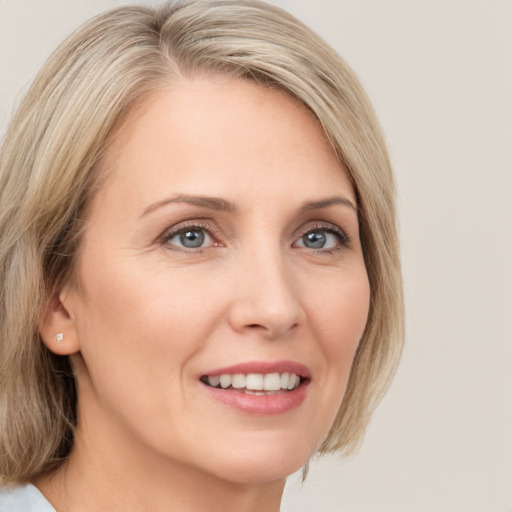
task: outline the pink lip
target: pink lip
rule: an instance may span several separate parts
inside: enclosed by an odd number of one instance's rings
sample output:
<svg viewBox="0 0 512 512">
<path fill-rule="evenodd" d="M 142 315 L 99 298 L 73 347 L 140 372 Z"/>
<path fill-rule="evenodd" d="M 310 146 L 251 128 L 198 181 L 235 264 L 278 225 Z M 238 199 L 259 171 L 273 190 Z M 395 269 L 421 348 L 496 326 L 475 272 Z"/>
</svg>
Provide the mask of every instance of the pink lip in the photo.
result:
<svg viewBox="0 0 512 512">
<path fill-rule="evenodd" d="M 301 385 L 293 390 L 270 395 L 250 395 L 238 390 L 215 388 L 200 382 L 203 389 L 213 398 L 227 406 L 232 407 L 246 414 L 261 415 L 276 415 L 283 414 L 299 407 L 306 397 L 311 376 L 309 370 L 302 364 L 289 361 L 279 361 L 277 362 L 253 362 L 243 363 L 210 371 L 203 375 L 214 376 L 223 374 L 250 373 L 294 373 L 302 377 Z"/>
<path fill-rule="evenodd" d="M 273 362 L 261 361 L 255 361 L 251 362 L 246 362 L 227 367 L 219 368 L 205 372 L 204 375 L 213 376 L 218 376 L 222 374 L 228 374 L 233 375 L 238 373 L 242 373 L 246 374 L 251 373 L 261 373 L 265 374 L 276 373 L 294 373 L 304 378 L 310 378 L 310 373 L 307 367 L 299 363 L 291 361 L 277 361 Z"/>
</svg>

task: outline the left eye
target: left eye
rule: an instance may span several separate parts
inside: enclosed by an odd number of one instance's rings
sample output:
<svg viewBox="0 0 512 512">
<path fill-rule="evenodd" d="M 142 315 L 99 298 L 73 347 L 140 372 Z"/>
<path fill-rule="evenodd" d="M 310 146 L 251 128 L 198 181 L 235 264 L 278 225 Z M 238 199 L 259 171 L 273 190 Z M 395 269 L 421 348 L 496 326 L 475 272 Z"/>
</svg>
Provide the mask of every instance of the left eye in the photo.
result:
<svg viewBox="0 0 512 512">
<path fill-rule="evenodd" d="M 213 241 L 211 236 L 204 228 L 194 227 L 185 228 L 173 233 L 171 233 L 165 237 L 165 242 L 171 245 L 188 249 L 197 249 L 212 245 Z"/>
<path fill-rule="evenodd" d="M 332 249 L 342 245 L 341 235 L 333 232 L 327 229 L 317 229 L 313 230 L 310 230 L 299 238 L 295 245 L 299 247 L 305 247 L 311 249 Z"/>
</svg>

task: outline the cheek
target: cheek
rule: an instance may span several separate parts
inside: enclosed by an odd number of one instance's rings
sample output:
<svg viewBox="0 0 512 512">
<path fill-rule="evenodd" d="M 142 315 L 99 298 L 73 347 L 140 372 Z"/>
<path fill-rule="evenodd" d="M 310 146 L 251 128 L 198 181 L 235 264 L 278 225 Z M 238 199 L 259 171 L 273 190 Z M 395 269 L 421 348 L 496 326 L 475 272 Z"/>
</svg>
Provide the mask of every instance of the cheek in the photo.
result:
<svg viewBox="0 0 512 512">
<path fill-rule="evenodd" d="M 82 354 L 95 387 L 120 393 L 124 387 L 127 393 L 142 393 L 147 390 L 148 395 L 164 385 L 176 385 L 182 377 L 181 369 L 200 349 L 218 320 L 218 304 L 211 299 L 216 283 L 203 278 L 194 279 L 186 272 L 156 270 L 152 266 L 120 265 L 104 260 L 101 265 L 97 262 L 82 268 L 82 282 L 86 283 L 85 296 L 77 309 L 77 322 Z"/>
<path fill-rule="evenodd" d="M 189 363 L 201 349 L 211 327 L 212 312 L 205 310 L 211 305 L 201 302 L 201 296 L 192 288 L 188 293 L 176 294 L 176 286 L 185 287 L 187 283 L 177 282 L 176 273 L 172 282 L 163 275 L 142 275 L 138 277 L 132 272 L 128 280 L 128 269 L 106 267 L 88 281 L 85 302 L 87 309 L 79 317 L 78 328 L 84 364 L 77 375 L 82 412 L 91 418 L 116 418 L 116 423 L 137 432 L 137 438 L 147 438 L 153 446 L 165 445 L 171 433 L 179 431 L 179 419 L 184 417 L 192 400 L 190 388 L 183 385 Z"/>
<path fill-rule="evenodd" d="M 311 325 L 317 334 L 318 346 L 322 355 L 322 367 L 319 372 L 322 376 L 322 381 L 324 409 L 332 422 L 343 399 L 349 378 L 354 357 L 365 329 L 368 317 L 370 300 L 370 290 L 366 272 L 363 267 L 359 272 L 350 275 L 350 279 L 339 280 L 331 279 L 331 283 L 340 283 L 329 285 L 323 293 L 311 298 Z"/>
<path fill-rule="evenodd" d="M 355 352 L 365 329 L 368 316 L 370 300 L 370 290 L 366 271 L 362 268 L 359 272 L 352 274 L 347 278 L 338 280 L 332 279 L 322 294 L 318 294 L 312 298 L 312 304 L 310 309 L 314 312 L 314 322 L 316 327 L 321 334 L 322 345 L 326 358 L 333 363 L 337 362 L 347 362 L 347 357 Z"/>
</svg>

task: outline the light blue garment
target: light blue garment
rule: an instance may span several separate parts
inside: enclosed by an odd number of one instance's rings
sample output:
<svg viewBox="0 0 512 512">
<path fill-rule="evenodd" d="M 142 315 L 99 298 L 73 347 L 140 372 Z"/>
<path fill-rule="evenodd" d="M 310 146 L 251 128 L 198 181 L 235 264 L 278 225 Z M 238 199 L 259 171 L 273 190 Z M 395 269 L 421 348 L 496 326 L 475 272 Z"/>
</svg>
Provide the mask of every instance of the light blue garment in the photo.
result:
<svg viewBox="0 0 512 512">
<path fill-rule="evenodd" d="M 24 486 L 12 488 L 0 488 L 0 512 L 56 512 L 55 510 L 39 491 L 37 488 L 30 484 Z"/>
</svg>

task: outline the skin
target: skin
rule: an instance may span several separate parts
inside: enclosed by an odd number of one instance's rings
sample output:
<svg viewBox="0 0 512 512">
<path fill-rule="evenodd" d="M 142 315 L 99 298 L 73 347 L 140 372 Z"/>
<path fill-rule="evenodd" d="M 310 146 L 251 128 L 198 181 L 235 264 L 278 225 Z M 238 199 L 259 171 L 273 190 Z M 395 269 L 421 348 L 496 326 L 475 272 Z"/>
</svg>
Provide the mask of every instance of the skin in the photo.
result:
<svg viewBox="0 0 512 512">
<path fill-rule="evenodd" d="M 286 477 L 304 465 L 325 438 L 342 401 L 355 352 L 366 324 L 370 291 L 360 243 L 354 190 L 315 117 L 296 100 L 283 93 L 242 80 L 217 76 L 188 79 L 155 94 L 127 118 L 111 141 L 101 168 L 107 178 L 91 203 L 76 274 L 80 289 L 68 283 L 54 299 L 40 330 L 46 343 L 55 353 L 71 355 L 78 383 L 79 417 L 75 447 L 62 469 L 35 482 L 58 511 L 159 510 L 278 511 Z M 301 406 L 279 415 L 251 415 L 211 398 L 198 378 L 210 370 L 249 361 L 284 361 L 302 362 L 312 376 Z M 185 202 L 165 202 L 184 195 L 216 197 L 232 204 L 233 212 Z M 205 237 L 202 247 L 184 248 L 178 232 L 185 227 L 198 230 Z M 342 201 L 304 210 L 304 203 L 335 197 Z M 305 234 L 325 240 L 324 247 L 311 247 Z M 64 332 L 64 340 L 57 345 L 55 333 Z"/>
</svg>

